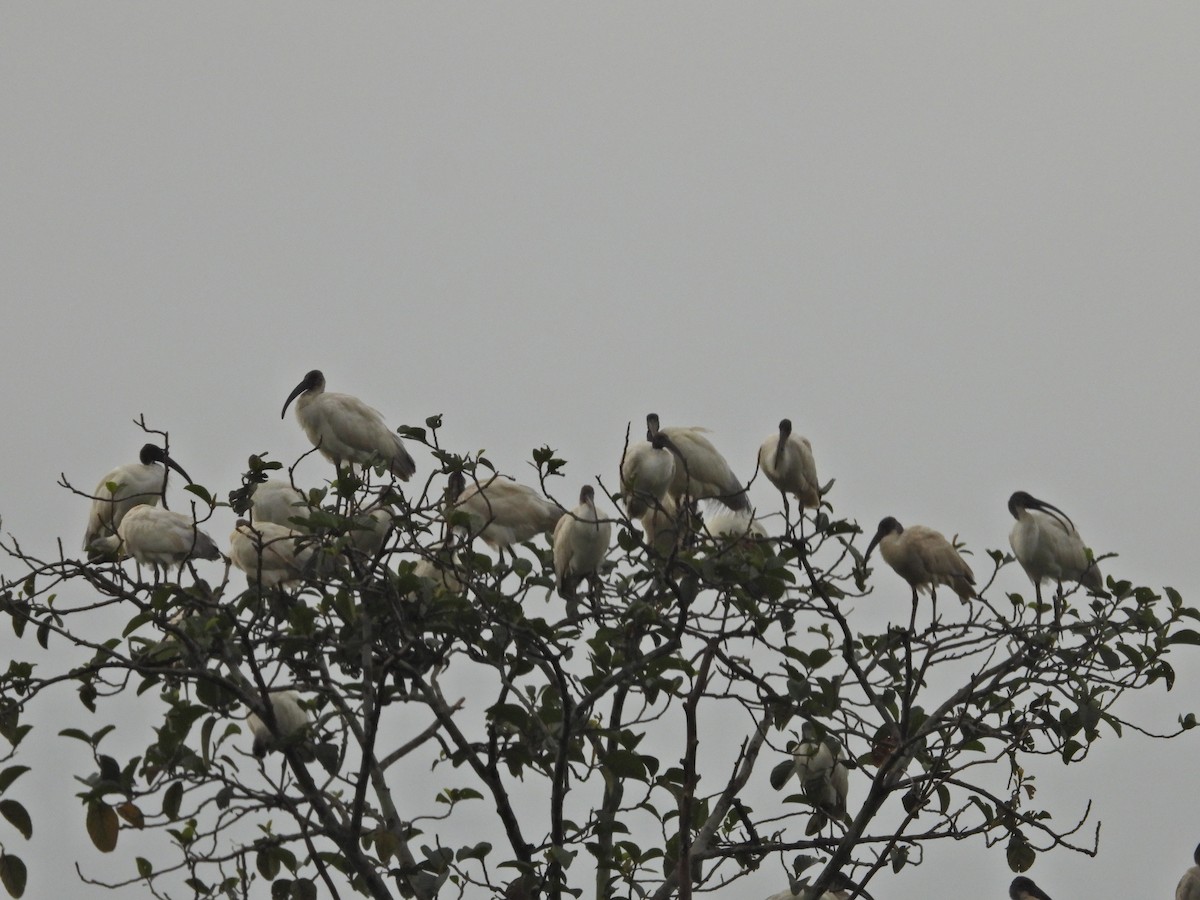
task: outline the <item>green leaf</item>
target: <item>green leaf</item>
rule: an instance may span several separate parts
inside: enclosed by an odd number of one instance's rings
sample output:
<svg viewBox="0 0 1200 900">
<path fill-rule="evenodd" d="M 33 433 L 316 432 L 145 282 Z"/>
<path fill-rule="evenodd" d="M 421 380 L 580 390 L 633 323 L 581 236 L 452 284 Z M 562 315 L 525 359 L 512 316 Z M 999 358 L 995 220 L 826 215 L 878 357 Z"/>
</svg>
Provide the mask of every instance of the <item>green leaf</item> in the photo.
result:
<svg viewBox="0 0 1200 900">
<path fill-rule="evenodd" d="M 1014 872 L 1024 872 L 1029 870 L 1035 861 L 1036 853 L 1025 838 L 1020 832 L 1013 832 L 1007 847 L 1007 858 L 1010 869 Z"/>
<path fill-rule="evenodd" d="M 311 880 L 306 878 L 301 878 L 292 883 L 290 895 L 291 900 L 317 900 L 318 895 L 315 883 Z"/>
<path fill-rule="evenodd" d="M 191 493 L 201 499 L 203 502 L 211 507 L 214 503 L 210 493 L 205 488 L 200 485 L 194 483 L 186 486 L 184 490 Z"/>
<path fill-rule="evenodd" d="M 795 764 L 794 760 L 787 760 L 780 763 L 773 768 L 770 774 L 769 780 L 772 788 L 776 790 L 782 790 L 795 771 Z"/>
<path fill-rule="evenodd" d="M 0 814 L 12 824 L 23 836 L 26 840 L 30 839 L 32 832 L 32 824 L 30 816 L 22 804 L 14 800 L 9 799 L 0 801 Z"/>
<path fill-rule="evenodd" d="M 136 857 L 136 867 L 140 877 L 147 878 L 153 873 L 153 867 L 151 863 L 148 859 L 141 857 Z"/>
<path fill-rule="evenodd" d="M 30 770 L 28 766 L 12 766 L 0 772 L 0 793 L 2 793 L 18 778 L 26 772 Z"/>
<path fill-rule="evenodd" d="M 20 898 L 24 893 L 27 881 L 27 869 L 21 858 L 0 851 L 0 881 L 12 898 Z"/>
<path fill-rule="evenodd" d="M 1191 629 L 1182 629 L 1173 633 L 1167 643 L 1171 645 L 1178 644 L 1200 645 L 1200 633 Z"/>
<path fill-rule="evenodd" d="M 168 819 L 173 821 L 178 819 L 183 796 L 183 783 L 180 781 L 174 781 L 164 794 L 163 805 L 163 813 Z"/>
<path fill-rule="evenodd" d="M 258 851 L 256 858 L 256 867 L 261 876 L 267 880 L 273 880 L 279 873 L 281 869 L 281 865 L 280 861 L 270 848 Z"/>
<path fill-rule="evenodd" d="M 98 802 L 93 802 L 88 804 L 86 823 L 88 833 L 94 845 L 99 850 L 105 853 L 112 852 L 116 847 L 119 828 L 119 823 L 117 815 L 113 809 L 105 804 Z"/>
</svg>

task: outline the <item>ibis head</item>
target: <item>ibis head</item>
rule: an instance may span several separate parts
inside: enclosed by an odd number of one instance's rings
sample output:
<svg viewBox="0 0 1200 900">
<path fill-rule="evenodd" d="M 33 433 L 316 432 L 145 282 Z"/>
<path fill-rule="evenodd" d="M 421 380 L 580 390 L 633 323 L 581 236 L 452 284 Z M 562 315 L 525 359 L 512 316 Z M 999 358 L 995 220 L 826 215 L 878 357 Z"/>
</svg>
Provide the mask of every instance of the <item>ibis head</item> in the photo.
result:
<svg viewBox="0 0 1200 900">
<path fill-rule="evenodd" d="M 883 539 L 892 534 L 901 534 L 904 530 L 902 525 L 893 517 L 889 516 L 881 520 L 874 536 L 869 544 L 863 560 L 864 564 L 869 560 L 870 556 L 874 549 Z"/>
<path fill-rule="evenodd" d="M 177 471 L 191 485 L 193 481 L 183 468 L 168 455 L 165 450 L 155 444 L 147 443 L 140 449 L 139 460 L 144 465 L 149 465 L 153 463 L 160 463 Z"/>
<path fill-rule="evenodd" d="M 311 391 L 319 393 L 325 389 L 325 377 L 320 370 L 315 369 L 308 372 L 304 378 L 290 393 L 281 412 L 281 419 L 285 416 L 288 407 L 294 399 L 304 393 Z"/>
<path fill-rule="evenodd" d="M 1016 491 L 1009 497 L 1008 508 L 1014 518 L 1019 518 L 1022 510 L 1035 510 L 1044 512 L 1056 519 L 1070 531 L 1076 531 L 1074 524 L 1067 514 L 1055 506 L 1045 501 L 1040 500 L 1023 491 Z"/>
<path fill-rule="evenodd" d="M 1017 876 L 1011 883 L 1009 893 L 1011 900 L 1051 900 L 1029 877 Z"/>
<path fill-rule="evenodd" d="M 646 415 L 647 431 L 647 440 L 653 442 L 655 436 L 659 434 L 660 426 L 660 422 L 658 414 L 654 413 L 650 413 Z"/>
<path fill-rule="evenodd" d="M 780 444 L 782 445 L 792 433 L 793 427 L 791 420 L 786 417 L 779 422 Z"/>
</svg>

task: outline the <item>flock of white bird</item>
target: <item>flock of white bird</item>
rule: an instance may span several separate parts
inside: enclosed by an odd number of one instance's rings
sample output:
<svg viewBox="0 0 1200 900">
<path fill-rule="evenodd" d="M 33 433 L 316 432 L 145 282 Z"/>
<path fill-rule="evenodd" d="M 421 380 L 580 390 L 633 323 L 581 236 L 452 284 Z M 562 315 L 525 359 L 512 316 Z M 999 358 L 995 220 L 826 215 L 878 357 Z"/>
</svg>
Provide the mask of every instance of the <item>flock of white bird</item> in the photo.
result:
<svg viewBox="0 0 1200 900">
<path fill-rule="evenodd" d="M 621 499 L 630 518 L 640 520 L 648 544 L 665 555 L 677 545 L 680 509 L 688 502 L 707 500 L 719 504 L 704 522 L 710 538 L 729 541 L 767 536 L 751 509 L 746 487 L 699 427 L 661 427 L 657 414 L 649 414 L 645 440 L 628 445 L 620 466 Z M 473 535 L 499 551 L 552 531 L 553 560 L 559 594 L 571 599 L 584 579 L 593 593 L 600 589 L 599 572 L 611 542 L 611 522 L 597 511 L 593 487 L 583 486 L 577 507 L 567 512 L 532 488 L 498 475 L 469 485 L 461 471 L 448 476 L 446 514 L 464 513 Z M 131 557 L 161 577 L 191 559 L 218 559 L 221 552 L 190 516 L 158 507 L 171 468 L 191 482 L 185 470 L 160 447 L 146 443 L 137 462 L 106 473 L 95 490 L 83 547 L 94 559 Z M 297 419 L 311 442 L 336 468 L 381 466 L 403 482 L 417 472 L 414 460 L 379 412 L 352 395 L 326 391 L 323 372 L 311 370 L 289 395 L 280 415 L 295 401 Z M 288 482 L 268 481 L 255 487 L 249 520 L 239 519 L 230 537 L 229 559 L 254 583 L 270 589 L 300 580 L 315 551 L 301 530 L 307 499 Z M 1015 523 L 1009 537 L 1013 552 L 1033 584 L 1040 604 L 1042 582 L 1077 582 L 1093 592 L 1103 591 L 1102 575 L 1072 521 L 1061 509 L 1019 490 L 1007 502 Z M 965 603 L 975 596 L 975 576 L 954 545 L 937 531 L 921 525 L 905 528 L 893 517 L 882 519 L 862 561 L 865 566 L 875 548 L 912 590 L 914 627 L 918 595 L 946 585 Z M 818 509 L 830 484 L 820 486 L 810 441 L 793 433 L 792 422 L 785 418 L 759 448 L 758 468 L 781 493 L 786 507 L 792 497 L 801 509 Z M 794 752 L 793 772 L 813 806 L 834 818 L 846 810 L 848 774 L 838 742 L 807 730 Z M 258 757 L 292 739 L 308 725 L 309 719 L 294 691 L 271 693 L 270 725 L 256 711 L 248 720 Z M 436 549 L 447 565 L 422 559 L 415 574 L 441 582 L 445 590 L 462 590 L 451 563 L 456 543 L 465 537 L 451 529 Z M 371 555 L 382 547 L 393 519 L 389 508 L 368 509 L 371 526 L 352 536 L 360 549 Z M 1049 900 L 1028 878 L 1020 877 L 1009 888 L 1012 900 Z M 1176 900 L 1200 900 L 1200 868 L 1192 868 L 1181 883 Z M 824 894 L 825 900 L 843 900 L 844 886 Z M 794 896 L 786 891 L 769 900 Z"/>
</svg>

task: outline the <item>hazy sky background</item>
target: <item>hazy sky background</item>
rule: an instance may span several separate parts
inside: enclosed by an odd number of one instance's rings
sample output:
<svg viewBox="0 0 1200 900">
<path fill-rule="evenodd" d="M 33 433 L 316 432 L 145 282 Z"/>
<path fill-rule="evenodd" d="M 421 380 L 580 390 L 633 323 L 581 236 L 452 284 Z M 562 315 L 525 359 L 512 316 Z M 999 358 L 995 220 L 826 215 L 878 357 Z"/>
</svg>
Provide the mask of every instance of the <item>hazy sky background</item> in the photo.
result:
<svg viewBox="0 0 1200 900">
<path fill-rule="evenodd" d="M 1200 290 L 1200 6 L 1192 4 L 401 4 L 397 5 L 45 3 L 0 6 L 0 264 L 7 316 L 0 340 L 4 368 L 2 526 L 36 549 L 79 545 L 87 504 L 54 485 L 61 471 L 88 489 L 110 467 L 133 460 L 144 438 L 129 420 L 144 412 L 196 480 L 221 493 L 233 487 L 251 451 L 290 460 L 309 447 L 294 418 L 278 419 L 285 396 L 310 367 L 382 410 L 392 426 L 444 413 L 449 446 L 485 449 L 501 469 L 522 477 L 531 448 L 548 442 L 570 461 L 565 495 L 599 473 L 613 485 L 626 423 L 654 409 L 666 424 L 704 424 L 743 479 L 753 471 L 756 448 L 784 415 L 812 440 L 822 478 L 836 477 L 835 508 L 870 528 L 885 514 L 960 535 L 975 551 L 1008 545 L 1007 495 L 1021 487 L 1066 509 L 1098 552 L 1118 551 L 1111 574 L 1178 589 L 1198 604 L 1195 348 Z M 1199 838 L 1192 734 L 1168 746 L 1134 736 L 1104 742 L 1084 766 L 1045 766 L 1039 798 L 1068 821 L 1091 795 L 1104 826 L 1097 860 L 1062 851 L 1040 858 L 1031 874 L 1052 897 L 1169 897 Z M 927 865 L 871 884 L 877 900 L 1004 896 L 1010 877 L 1002 849 L 964 842 L 935 851 Z M 41 853 L 31 860 L 31 896 L 87 896 L 61 862 L 68 853 L 98 867 L 71 784 L 48 782 L 62 798 L 61 822 L 35 819 Z M 1134 698 L 1143 721 L 1163 729 L 1199 705 L 1196 660 L 1178 653 L 1179 686 Z M 907 587 L 881 569 L 873 601 L 907 611 Z M 761 876 L 717 897 L 754 900 L 784 886 Z M 761 510 L 777 509 L 777 495 L 762 481 L 751 492 Z M 1008 591 L 1028 588 L 1015 566 L 1001 582 Z M 328 473 L 316 459 L 301 471 L 313 482 Z M 209 530 L 224 544 L 232 514 Z"/>
</svg>

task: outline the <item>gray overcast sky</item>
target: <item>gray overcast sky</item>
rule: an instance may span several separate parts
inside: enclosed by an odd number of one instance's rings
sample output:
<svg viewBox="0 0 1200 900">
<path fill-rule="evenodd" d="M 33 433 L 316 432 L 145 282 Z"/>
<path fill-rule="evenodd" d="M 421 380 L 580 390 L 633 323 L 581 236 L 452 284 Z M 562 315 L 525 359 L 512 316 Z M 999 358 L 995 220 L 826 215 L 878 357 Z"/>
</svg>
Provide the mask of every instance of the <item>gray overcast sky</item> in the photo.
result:
<svg viewBox="0 0 1200 900">
<path fill-rule="evenodd" d="M 85 507 L 54 484 L 61 470 L 87 487 L 143 442 L 129 419 L 145 412 L 198 481 L 225 492 L 255 450 L 289 460 L 309 446 L 293 419 L 279 421 L 281 401 L 308 368 L 324 368 L 331 389 L 359 394 L 399 425 L 442 411 L 451 446 L 486 449 L 501 468 L 520 477 L 531 447 L 548 442 L 570 461 L 565 495 L 599 473 L 612 485 L 626 422 L 655 409 L 667 424 L 706 424 L 740 475 L 749 477 L 757 446 L 785 414 L 812 440 L 823 479 L 836 476 L 835 507 L 870 528 L 883 514 L 957 533 L 975 550 L 1006 546 L 1008 493 L 1022 487 L 1067 509 L 1093 548 L 1121 553 L 1112 573 L 1196 595 L 1197 299 L 1200 294 L 1200 4 L 398 4 L 394 5 L 43 3 L 0 6 L 0 269 L 8 314 L 0 338 L 4 366 L 2 523 L 32 546 L 78 545 Z M 1052 896 L 1169 897 L 1198 839 L 1191 735 L 1169 746 L 1130 736 L 1078 768 L 1046 767 L 1041 789 L 1065 819 L 1093 795 L 1105 827 L 1097 860 L 1062 852 L 1040 858 L 1032 874 Z M 935 853 L 928 865 L 872 887 L 879 900 L 1003 895 L 1009 878 L 1001 850 L 958 844 Z M 1171 695 L 1155 690 L 1143 714 L 1163 729 L 1197 704 L 1194 661 Z M 91 860 L 76 802 L 59 785 L 68 818 L 57 838 Z M 904 585 L 881 570 L 873 602 L 906 608 Z M 65 872 L 50 854 L 32 862 L 34 885 Z M 763 879 L 734 895 L 753 899 L 782 887 Z M 762 482 L 751 495 L 764 511 L 779 503 Z M 1015 568 L 1003 586 L 1026 590 Z"/>
</svg>

